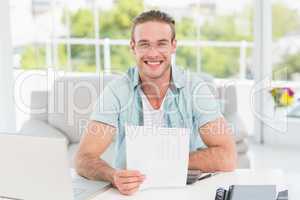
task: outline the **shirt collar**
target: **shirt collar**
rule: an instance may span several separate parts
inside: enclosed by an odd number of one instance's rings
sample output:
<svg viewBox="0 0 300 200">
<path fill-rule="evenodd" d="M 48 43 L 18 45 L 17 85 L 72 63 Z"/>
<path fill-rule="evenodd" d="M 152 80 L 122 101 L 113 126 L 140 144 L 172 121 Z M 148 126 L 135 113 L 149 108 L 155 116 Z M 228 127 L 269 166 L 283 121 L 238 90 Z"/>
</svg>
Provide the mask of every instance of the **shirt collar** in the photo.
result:
<svg viewBox="0 0 300 200">
<path fill-rule="evenodd" d="M 171 81 L 175 84 L 171 84 L 174 85 L 176 89 L 179 89 L 184 87 L 185 85 L 185 74 L 184 70 L 180 69 L 175 66 L 172 66 L 171 69 Z M 128 73 L 132 80 L 133 85 L 133 88 L 136 88 L 140 82 L 139 71 L 138 72 L 138 67 L 134 67 L 129 69 Z"/>
</svg>

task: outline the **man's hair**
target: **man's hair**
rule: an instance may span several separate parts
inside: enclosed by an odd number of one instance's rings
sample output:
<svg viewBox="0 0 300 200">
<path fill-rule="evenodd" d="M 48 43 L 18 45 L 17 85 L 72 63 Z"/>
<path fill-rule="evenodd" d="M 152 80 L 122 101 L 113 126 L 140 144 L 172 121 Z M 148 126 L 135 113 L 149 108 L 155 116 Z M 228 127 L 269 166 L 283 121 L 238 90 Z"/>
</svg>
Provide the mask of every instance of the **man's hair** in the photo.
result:
<svg viewBox="0 0 300 200">
<path fill-rule="evenodd" d="M 175 29 L 175 21 L 171 16 L 164 12 L 157 10 L 151 10 L 143 12 L 141 14 L 134 18 L 132 27 L 131 32 L 131 39 L 134 40 L 134 37 L 133 37 L 135 29 L 136 26 L 143 23 L 152 21 L 156 22 L 160 22 L 168 24 L 170 26 L 172 34 L 172 36 L 171 40 L 174 40 L 176 36 Z"/>
</svg>

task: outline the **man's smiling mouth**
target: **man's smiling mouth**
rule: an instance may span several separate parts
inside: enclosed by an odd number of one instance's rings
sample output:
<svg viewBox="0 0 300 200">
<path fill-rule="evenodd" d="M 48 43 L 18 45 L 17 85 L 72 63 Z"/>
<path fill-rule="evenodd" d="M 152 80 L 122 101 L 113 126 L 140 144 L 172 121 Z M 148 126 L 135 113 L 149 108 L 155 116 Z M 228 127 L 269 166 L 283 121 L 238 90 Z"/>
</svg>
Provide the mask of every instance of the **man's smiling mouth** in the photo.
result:
<svg viewBox="0 0 300 200">
<path fill-rule="evenodd" d="M 144 61 L 145 64 L 154 66 L 159 65 L 163 63 L 162 59 L 161 61 Z"/>
</svg>

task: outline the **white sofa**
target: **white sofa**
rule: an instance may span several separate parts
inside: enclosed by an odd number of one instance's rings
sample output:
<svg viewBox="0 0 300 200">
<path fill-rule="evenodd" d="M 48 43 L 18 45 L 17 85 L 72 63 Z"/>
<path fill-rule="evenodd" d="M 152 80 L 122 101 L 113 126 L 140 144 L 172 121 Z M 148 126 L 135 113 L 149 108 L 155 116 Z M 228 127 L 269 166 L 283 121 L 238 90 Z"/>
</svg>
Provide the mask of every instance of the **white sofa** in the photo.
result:
<svg viewBox="0 0 300 200">
<path fill-rule="evenodd" d="M 32 135 L 44 137 L 58 137 L 65 138 L 68 145 L 68 152 L 71 166 L 73 166 L 73 159 L 78 146 L 81 136 L 88 121 L 89 116 L 93 109 L 93 105 L 107 82 L 117 77 L 119 75 L 107 75 L 103 76 L 91 75 L 75 75 L 73 76 L 69 75 L 57 78 L 51 91 L 34 91 L 31 95 L 31 111 L 30 120 L 24 123 L 20 131 L 21 134 L 28 135 Z M 238 168 L 249 168 L 250 166 L 249 158 L 247 154 L 248 148 L 246 138 L 248 134 L 237 111 L 237 98 L 235 86 L 231 85 L 225 87 L 219 85 L 217 97 L 223 102 L 222 111 L 225 117 L 230 123 L 234 131 L 238 154 Z M 114 155 L 114 149 L 112 144 L 104 154 L 102 158 L 111 164 L 112 164 Z M 201 75 L 204 80 L 211 82 L 213 79 L 206 75 Z"/>
</svg>

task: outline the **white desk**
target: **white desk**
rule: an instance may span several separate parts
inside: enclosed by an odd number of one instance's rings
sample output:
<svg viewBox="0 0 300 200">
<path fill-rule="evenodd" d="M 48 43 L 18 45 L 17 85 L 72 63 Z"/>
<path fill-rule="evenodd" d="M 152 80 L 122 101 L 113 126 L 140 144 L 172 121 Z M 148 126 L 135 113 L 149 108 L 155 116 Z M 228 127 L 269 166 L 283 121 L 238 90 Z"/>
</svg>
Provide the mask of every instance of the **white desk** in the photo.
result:
<svg viewBox="0 0 300 200">
<path fill-rule="evenodd" d="M 235 172 L 223 173 L 204 180 L 198 182 L 192 185 L 187 186 L 183 188 L 165 189 L 151 189 L 138 192 L 131 196 L 125 196 L 120 194 L 116 189 L 112 188 L 92 199 L 93 200 L 116 200 L 114 199 L 123 200 L 146 200 L 161 199 L 184 200 L 215 200 L 215 194 L 217 187 L 224 187 L 228 189 L 229 185 L 236 184 L 256 184 L 260 185 L 267 184 L 273 184 L 277 185 L 277 190 L 279 191 L 287 188 L 285 179 L 282 171 L 278 170 L 259 171 L 247 170 L 236 170 Z"/>
</svg>

